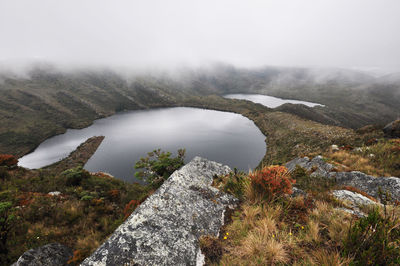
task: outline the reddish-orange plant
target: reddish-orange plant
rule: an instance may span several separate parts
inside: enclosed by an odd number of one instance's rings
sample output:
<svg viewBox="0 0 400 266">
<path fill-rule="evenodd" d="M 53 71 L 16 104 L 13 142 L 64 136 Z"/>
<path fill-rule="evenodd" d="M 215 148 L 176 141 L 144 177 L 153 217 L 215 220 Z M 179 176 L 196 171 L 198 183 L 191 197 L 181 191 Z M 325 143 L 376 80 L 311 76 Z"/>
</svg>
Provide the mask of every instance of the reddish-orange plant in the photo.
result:
<svg viewBox="0 0 400 266">
<path fill-rule="evenodd" d="M 257 170 L 249 174 L 253 187 L 260 193 L 265 197 L 269 199 L 273 199 L 281 195 L 286 194 L 293 194 L 292 186 L 295 182 L 295 180 L 291 178 L 290 174 L 287 168 L 283 166 L 268 166 L 261 169 L 262 170 Z"/>
<path fill-rule="evenodd" d="M 124 217 L 125 219 L 129 217 L 129 216 L 140 204 L 140 202 L 136 200 L 132 200 L 127 204 L 126 205 L 124 209 Z"/>
<path fill-rule="evenodd" d="M 74 250 L 73 253 L 73 257 L 69 259 L 67 263 L 71 265 L 76 265 L 85 258 L 85 256 L 82 252 L 81 250 Z"/>
<path fill-rule="evenodd" d="M 120 192 L 118 189 L 113 189 L 108 191 L 108 195 L 109 195 L 111 199 L 116 200 L 119 198 Z"/>
<path fill-rule="evenodd" d="M 15 157 L 15 156 L 8 154 L 0 154 L 0 166 L 6 166 L 10 167 L 15 166 L 18 164 L 18 160 Z"/>
</svg>

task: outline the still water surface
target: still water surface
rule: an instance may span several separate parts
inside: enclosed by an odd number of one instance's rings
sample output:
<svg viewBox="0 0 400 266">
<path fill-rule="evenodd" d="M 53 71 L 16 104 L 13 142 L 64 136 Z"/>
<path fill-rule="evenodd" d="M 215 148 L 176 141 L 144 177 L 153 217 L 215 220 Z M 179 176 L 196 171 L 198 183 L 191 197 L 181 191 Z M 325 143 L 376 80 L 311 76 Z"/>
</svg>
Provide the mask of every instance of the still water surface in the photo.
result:
<svg viewBox="0 0 400 266">
<path fill-rule="evenodd" d="M 257 166 L 266 152 L 265 137 L 252 121 L 240 115 L 232 113 L 183 107 L 169 108 L 122 112 L 110 117 L 94 121 L 93 125 L 83 129 L 70 129 L 64 134 L 53 137 L 44 142 L 32 153 L 21 158 L 19 165 L 29 168 L 39 168 L 50 164 L 64 158 L 80 144 L 90 137 L 104 135 L 105 139 L 85 166 L 87 170 L 94 172 L 101 171 L 106 172 L 126 181 L 134 181 L 134 163 L 150 151 L 159 148 L 168 151 L 175 152 L 180 148 L 186 148 L 186 163 L 196 156 L 200 156 L 246 171 Z"/>
<path fill-rule="evenodd" d="M 296 100 L 284 99 L 279 98 L 265 95 L 255 94 L 227 94 L 229 95 L 224 95 L 225 98 L 235 99 L 239 99 L 252 101 L 252 102 L 261 104 L 270 108 L 275 108 L 286 103 L 298 104 L 302 104 L 310 107 L 319 106 L 323 106 L 323 105 L 316 103 L 309 102 Z"/>
</svg>

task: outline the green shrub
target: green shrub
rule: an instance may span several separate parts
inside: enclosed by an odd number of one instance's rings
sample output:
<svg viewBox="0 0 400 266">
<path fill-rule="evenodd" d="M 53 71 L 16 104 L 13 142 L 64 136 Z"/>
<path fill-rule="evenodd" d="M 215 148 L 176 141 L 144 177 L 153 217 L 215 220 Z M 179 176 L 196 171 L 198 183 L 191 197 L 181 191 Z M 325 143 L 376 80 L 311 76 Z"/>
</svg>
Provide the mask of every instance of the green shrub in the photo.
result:
<svg viewBox="0 0 400 266">
<path fill-rule="evenodd" d="M 135 169 L 143 169 L 135 173 L 135 176 L 141 180 L 143 180 L 154 186 L 158 186 L 165 180 L 175 171 L 184 165 L 185 149 L 179 149 L 177 156 L 172 158 L 170 152 L 165 152 L 158 149 L 148 153 L 148 156 L 140 159 L 135 165 Z"/>
<path fill-rule="evenodd" d="M 0 202 L 0 263 L 1 265 L 5 265 L 10 262 L 7 259 L 8 250 L 7 243 L 9 240 L 9 235 L 11 230 L 14 225 L 14 220 L 17 218 L 14 214 L 14 210 L 12 206 L 12 202 L 7 201 L 5 202 Z"/>
<path fill-rule="evenodd" d="M 400 219 L 393 214 L 389 215 L 382 215 L 377 208 L 369 212 L 367 217 L 362 218 L 356 222 L 350 227 L 348 235 L 344 242 L 344 250 L 343 252 L 345 256 L 350 256 L 354 258 L 354 265 L 400 265 Z"/>
<path fill-rule="evenodd" d="M 86 195 L 80 198 L 82 199 L 80 200 L 85 201 L 90 201 L 94 199 L 94 197 L 89 195 Z"/>
<path fill-rule="evenodd" d="M 241 172 L 237 172 L 237 170 L 235 167 L 234 172 L 230 172 L 225 178 L 226 182 L 223 187 L 224 191 L 231 194 L 235 196 L 239 199 L 242 200 L 244 195 L 245 186 L 248 181 L 248 179 L 245 174 Z"/>
<path fill-rule="evenodd" d="M 80 166 L 78 166 L 78 167 L 66 170 L 62 174 L 65 178 L 65 184 L 68 186 L 77 186 L 81 185 L 82 181 L 90 177 L 90 174 Z"/>
</svg>

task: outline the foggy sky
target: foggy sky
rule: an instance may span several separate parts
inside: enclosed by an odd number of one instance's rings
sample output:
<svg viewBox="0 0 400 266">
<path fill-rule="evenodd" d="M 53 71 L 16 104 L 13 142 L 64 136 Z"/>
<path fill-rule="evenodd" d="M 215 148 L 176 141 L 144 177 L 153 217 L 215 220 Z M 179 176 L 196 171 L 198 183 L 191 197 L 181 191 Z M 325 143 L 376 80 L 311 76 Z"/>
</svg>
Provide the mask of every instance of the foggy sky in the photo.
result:
<svg viewBox="0 0 400 266">
<path fill-rule="evenodd" d="M 265 65 L 292 66 L 334 67 L 392 69 L 400 70 L 400 0 L 394 0 L 242 0 L 203 0 L 199 1 L 179 0 L 35 0 L 0 0 L 0 63 L 20 66 L 29 62 L 44 61 L 62 65 L 81 66 L 121 66 L 138 68 L 153 66 L 163 67 L 182 65 L 196 65 L 212 62 L 224 62 L 246 67 L 253 67 Z"/>
</svg>

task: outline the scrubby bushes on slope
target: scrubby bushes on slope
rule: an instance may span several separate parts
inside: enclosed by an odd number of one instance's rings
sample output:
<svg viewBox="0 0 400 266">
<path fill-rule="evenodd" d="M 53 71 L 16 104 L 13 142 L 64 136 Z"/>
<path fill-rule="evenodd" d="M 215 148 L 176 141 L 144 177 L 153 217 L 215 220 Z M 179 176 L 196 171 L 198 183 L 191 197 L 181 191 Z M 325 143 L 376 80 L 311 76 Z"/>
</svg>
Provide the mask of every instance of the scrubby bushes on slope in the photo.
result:
<svg viewBox="0 0 400 266">
<path fill-rule="evenodd" d="M 29 170 L 21 168 L 5 169 L 10 178 L 0 180 L 0 265 L 8 265 L 16 261 L 23 252 L 53 242 L 58 242 L 72 248 L 74 252 L 74 257 L 70 259 L 71 265 L 78 264 L 99 246 L 101 242 L 119 226 L 148 194 L 148 188 L 137 184 L 129 184 L 103 174 L 91 174 L 80 167 L 67 170 L 60 174 L 53 173 L 47 170 Z"/>
<path fill-rule="evenodd" d="M 136 177 L 146 182 L 156 188 L 162 184 L 173 172 L 177 170 L 184 165 L 185 149 L 179 149 L 176 157 L 171 157 L 171 153 L 162 151 L 158 149 L 151 152 L 149 152 L 147 157 L 142 157 L 135 165 L 135 169 L 142 169 L 134 174 Z"/>
<path fill-rule="evenodd" d="M 18 159 L 15 158 L 15 156 L 7 154 L 0 154 L 0 166 L 4 166 L 11 167 L 16 166 L 18 163 Z"/>
<path fill-rule="evenodd" d="M 283 166 L 270 166 L 246 175 L 242 173 L 235 173 L 215 179 L 215 186 L 237 195 L 242 195 L 241 207 L 231 215 L 231 221 L 224 229 L 219 238 L 202 237 L 201 242 L 208 263 L 215 265 L 349 265 L 397 265 L 400 259 L 399 246 L 400 248 L 399 219 L 400 210 L 398 206 L 387 207 L 391 212 L 379 207 L 371 212 L 364 218 L 359 219 L 341 209 L 345 205 L 332 196 L 330 191 L 338 186 L 325 178 L 311 177 L 304 169 L 298 168 L 290 175 Z M 307 192 L 307 196 L 301 195 L 294 197 L 289 195 L 292 189 L 293 178 L 298 186 Z M 237 192 L 240 187 L 241 193 Z M 366 206 L 364 211 L 369 210 Z"/>
</svg>

